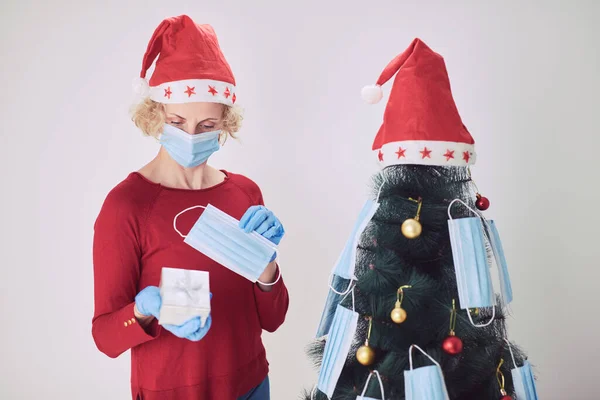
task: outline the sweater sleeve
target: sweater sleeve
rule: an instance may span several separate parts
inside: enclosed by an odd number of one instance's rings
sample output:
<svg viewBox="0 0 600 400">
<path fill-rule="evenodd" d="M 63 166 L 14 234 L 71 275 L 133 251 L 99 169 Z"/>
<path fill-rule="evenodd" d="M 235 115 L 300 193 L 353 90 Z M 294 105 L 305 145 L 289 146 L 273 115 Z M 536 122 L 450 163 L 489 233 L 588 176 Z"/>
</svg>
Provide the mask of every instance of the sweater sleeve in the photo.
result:
<svg viewBox="0 0 600 400">
<path fill-rule="evenodd" d="M 283 277 L 273 286 L 271 291 L 266 292 L 261 290 L 257 283 L 254 286 L 254 295 L 260 321 L 262 328 L 269 332 L 274 332 L 282 325 L 285 320 L 289 305 L 289 294 L 284 282 Z M 281 272 L 278 265 L 277 274 Z"/>
<path fill-rule="evenodd" d="M 261 290 L 257 283 L 254 286 L 254 296 L 262 328 L 269 332 L 274 332 L 282 325 L 285 320 L 289 305 L 289 296 L 287 288 L 282 275 L 278 282 L 273 286 L 271 291 L 266 292 Z M 256 185 L 257 195 L 255 204 L 260 205 L 264 205 L 264 201 L 260 189 Z M 278 264 L 277 269 L 276 276 L 282 273 Z"/>
<path fill-rule="evenodd" d="M 93 254 L 94 284 L 94 302 L 95 308 L 92 324 L 92 334 L 98 349 L 113 359 L 131 348 L 157 337 L 161 330 L 155 320 L 145 330 L 140 326 L 134 315 L 134 307 L 140 273 L 141 248 L 139 239 L 141 216 L 146 214 L 144 205 L 136 202 L 130 191 L 117 187 L 108 195 L 96 220 L 94 227 Z"/>
</svg>

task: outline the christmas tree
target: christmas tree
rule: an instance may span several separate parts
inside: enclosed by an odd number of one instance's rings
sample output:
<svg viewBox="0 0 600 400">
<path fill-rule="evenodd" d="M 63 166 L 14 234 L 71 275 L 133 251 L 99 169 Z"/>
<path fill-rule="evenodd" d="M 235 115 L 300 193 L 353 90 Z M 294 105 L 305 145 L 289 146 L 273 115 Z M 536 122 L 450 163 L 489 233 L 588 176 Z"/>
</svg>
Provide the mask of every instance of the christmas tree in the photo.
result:
<svg viewBox="0 0 600 400">
<path fill-rule="evenodd" d="M 444 59 L 417 38 L 385 68 L 375 86 L 363 89 L 363 96 L 370 104 L 382 99 L 381 86 L 396 75 L 384 116 L 384 121 L 372 146 L 383 168 L 373 179 L 373 195 L 362 210 L 349 240 L 332 272 L 329 292 L 315 342 L 309 348 L 308 353 L 319 369 L 319 382 L 305 394 L 305 399 L 410 399 L 414 400 L 437 399 L 537 399 L 531 370 L 523 352 L 514 344 L 509 342 L 505 324 L 506 307 L 512 299 L 512 291 L 498 231 L 494 222 L 486 219 L 482 212 L 490 206 L 489 201 L 479 193 L 471 177 L 470 166 L 475 163 L 474 140 L 462 122 L 452 96 Z M 500 283 L 494 283 L 492 277 L 497 271 Z"/>
</svg>

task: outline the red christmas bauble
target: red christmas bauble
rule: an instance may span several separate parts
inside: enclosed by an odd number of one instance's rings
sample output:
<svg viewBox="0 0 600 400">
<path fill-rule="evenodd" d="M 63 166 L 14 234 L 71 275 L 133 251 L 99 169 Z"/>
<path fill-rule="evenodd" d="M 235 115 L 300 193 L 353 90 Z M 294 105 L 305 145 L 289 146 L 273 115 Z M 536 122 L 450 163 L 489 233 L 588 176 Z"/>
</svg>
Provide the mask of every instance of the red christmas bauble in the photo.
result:
<svg viewBox="0 0 600 400">
<path fill-rule="evenodd" d="M 506 395 L 502 397 L 501 400 L 512 400 L 512 397 L 507 395 Z"/>
<path fill-rule="evenodd" d="M 445 352 L 449 354 L 454 355 L 459 354 L 463 349 L 463 343 L 461 339 L 459 337 L 455 336 L 448 336 L 443 342 L 442 347 Z"/>
<path fill-rule="evenodd" d="M 480 195 L 477 196 L 476 206 L 478 209 L 484 211 L 488 209 L 490 205 L 490 203 L 489 199 Z"/>
</svg>

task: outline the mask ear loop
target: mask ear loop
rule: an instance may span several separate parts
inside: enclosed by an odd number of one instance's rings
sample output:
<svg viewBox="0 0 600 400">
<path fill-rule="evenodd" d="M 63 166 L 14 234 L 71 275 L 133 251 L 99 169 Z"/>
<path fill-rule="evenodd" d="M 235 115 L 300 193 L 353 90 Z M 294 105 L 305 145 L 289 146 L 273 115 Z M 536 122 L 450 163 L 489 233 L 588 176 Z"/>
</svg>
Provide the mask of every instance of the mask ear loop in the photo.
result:
<svg viewBox="0 0 600 400">
<path fill-rule="evenodd" d="M 312 390 L 311 393 L 310 398 L 312 399 L 310 400 L 314 400 L 314 396 L 316 392 L 317 388 L 317 386 L 315 385 Z"/>
<path fill-rule="evenodd" d="M 518 368 L 514 355 L 511 344 L 507 338 L 504 338 L 505 341 L 508 345 L 509 350 L 511 357 L 512 360 L 515 367 L 516 368 Z"/>
<path fill-rule="evenodd" d="M 173 222 L 173 227 L 176 232 L 183 238 L 185 238 L 188 236 L 183 234 L 177 229 L 176 223 L 178 217 L 184 213 L 193 209 L 200 208 L 206 209 L 206 207 L 205 206 L 197 205 L 198 206 L 193 206 L 185 209 L 180 212 L 174 217 Z"/>
<path fill-rule="evenodd" d="M 329 281 L 328 285 L 330 290 L 339 295 L 345 296 L 346 295 L 353 289 L 354 285 L 354 280 L 351 279 L 347 289 L 345 291 L 341 292 L 337 291 L 332 285 L 333 281 L 333 277 L 334 273 L 332 272 L 329 277 Z"/>
<path fill-rule="evenodd" d="M 387 178 L 383 172 L 382 170 L 382 173 L 383 181 L 379 188 L 376 200 L 376 203 L 379 203 L 380 196 L 384 185 L 388 183 L 388 179 Z"/>
<path fill-rule="evenodd" d="M 432 361 L 437 367 L 441 369 L 441 368 L 438 362 L 436 361 L 429 355 L 424 351 L 417 345 L 414 344 L 410 346 L 409 351 L 409 360 L 410 370 L 413 370 L 413 366 L 412 353 L 413 348 L 415 348 L 419 350 L 420 351 Z"/>
<path fill-rule="evenodd" d="M 450 220 L 453 220 L 451 213 L 451 208 L 454 203 L 458 202 L 464 205 L 468 209 L 477 215 L 485 226 L 488 226 L 487 222 L 482 214 L 468 206 L 465 202 L 460 199 L 455 199 L 449 204 L 448 209 L 448 215 Z M 467 317 L 468 315 L 469 320 L 474 327 L 481 328 L 489 326 L 494 320 L 496 315 L 495 304 L 492 307 L 492 315 L 490 320 L 487 323 L 476 325 L 473 320 L 470 312 L 467 312 Z M 484 235 L 486 235 L 485 230 L 484 231 Z"/>
<path fill-rule="evenodd" d="M 272 283 L 264 283 L 257 279 L 257 282 L 262 285 L 267 286 L 273 286 L 278 283 L 282 276 L 281 269 L 278 264 L 277 270 L 278 268 L 278 276 L 276 280 Z M 279 255 L 277 251 L 277 258 L 279 258 Z"/>
<path fill-rule="evenodd" d="M 492 306 L 492 314 L 491 318 L 487 323 L 478 325 L 474 323 L 473 318 L 472 320 L 471 313 L 469 312 L 467 312 L 468 317 L 472 325 L 477 328 L 487 327 L 488 326 L 494 321 L 495 317 L 495 306 L 496 305 Z"/>
<path fill-rule="evenodd" d="M 351 293 L 352 301 L 352 308 L 353 312 L 357 312 L 355 310 L 355 300 L 354 289 L 353 291 L 354 287 L 353 285 L 351 289 L 340 301 L 341 304 L 345 299 L 349 296 L 347 295 Z"/>
<path fill-rule="evenodd" d="M 449 204 L 448 209 L 448 215 L 449 219 L 453 219 L 451 214 L 450 212 L 451 208 L 454 203 L 458 202 L 462 204 L 468 209 L 471 211 L 481 219 L 485 221 L 485 218 L 479 211 L 475 210 L 465 203 L 463 200 L 459 199 L 455 199 Z"/>
<path fill-rule="evenodd" d="M 379 373 L 377 370 L 373 370 L 369 375 L 366 382 L 362 392 L 360 396 L 362 399 L 365 396 L 370 380 L 373 375 L 377 375 L 376 376 L 379 382 L 382 398 L 382 400 L 385 400 L 385 396 L 383 384 Z"/>
</svg>

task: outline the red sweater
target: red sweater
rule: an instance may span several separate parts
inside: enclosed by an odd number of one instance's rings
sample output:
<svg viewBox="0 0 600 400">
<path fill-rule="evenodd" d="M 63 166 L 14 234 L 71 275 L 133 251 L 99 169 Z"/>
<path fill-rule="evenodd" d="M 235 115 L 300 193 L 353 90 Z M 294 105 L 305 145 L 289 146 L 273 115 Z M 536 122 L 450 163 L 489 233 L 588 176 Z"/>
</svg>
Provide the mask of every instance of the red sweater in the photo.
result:
<svg viewBox="0 0 600 400">
<path fill-rule="evenodd" d="M 188 207 L 210 203 L 239 220 L 250 205 L 263 205 L 262 193 L 255 183 L 243 176 L 225 172 L 227 176 L 225 181 L 211 188 L 200 190 L 172 189 L 150 182 L 138 173 L 132 173 L 109 193 L 96 220 L 93 251 L 95 311 L 92 324 L 92 334 L 99 350 L 114 358 L 131 348 L 131 382 L 133 399 L 154 400 L 198 400 L 203 399 L 234 400 L 259 384 L 268 375 L 268 364 L 261 337 L 262 329 L 273 332 L 284 322 L 289 302 L 287 289 L 281 279 L 270 292 L 262 292 L 258 286 L 208 258 L 187 244 L 173 229 L 173 218 L 179 212 Z M 176 337 L 159 326 L 156 320 L 145 330 L 135 321 L 133 309 L 136 294 L 145 287 L 159 284 L 162 266 L 202 270 L 210 272 L 212 327 L 202 341 L 194 342 Z M 195 209 L 182 214 L 177 221 L 177 228 L 187 234 L 203 210 Z"/>
</svg>

